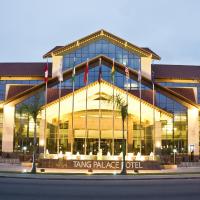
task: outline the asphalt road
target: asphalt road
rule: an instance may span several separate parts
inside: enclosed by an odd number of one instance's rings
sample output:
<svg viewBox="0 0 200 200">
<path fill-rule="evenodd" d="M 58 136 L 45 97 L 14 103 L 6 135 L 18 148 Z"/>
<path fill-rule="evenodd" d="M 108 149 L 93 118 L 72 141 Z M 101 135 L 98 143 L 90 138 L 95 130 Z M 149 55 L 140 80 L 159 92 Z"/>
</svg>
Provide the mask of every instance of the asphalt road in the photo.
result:
<svg viewBox="0 0 200 200">
<path fill-rule="evenodd" d="M 113 199 L 118 200 L 138 199 L 159 200 L 168 199 L 187 200 L 185 199 L 194 200 L 200 200 L 200 179 L 193 179 L 153 180 L 55 180 L 33 179 L 4 178 L 0 178 L 0 200 L 33 200 L 31 199 L 40 200 L 57 200 L 61 199 L 68 200 L 78 199 L 82 200 L 85 199 L 89 200 L 98 199 Z"/>
</svg>

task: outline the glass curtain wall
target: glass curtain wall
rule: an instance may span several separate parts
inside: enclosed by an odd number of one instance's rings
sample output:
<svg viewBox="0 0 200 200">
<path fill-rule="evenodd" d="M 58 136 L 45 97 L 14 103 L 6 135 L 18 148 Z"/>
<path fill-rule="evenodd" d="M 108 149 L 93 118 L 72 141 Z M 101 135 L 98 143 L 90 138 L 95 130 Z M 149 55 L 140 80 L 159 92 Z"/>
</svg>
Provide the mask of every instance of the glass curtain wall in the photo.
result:
<svg viewBox="0 0 200 200">
<path fill-rule="evenodd" d="M 64 56 L 63 65 L 63 71 L 74 66 L 74 58 L 76 58 L 76 62 L 75 63 L 76 65 L 81 63 L 87 60 L 87 58 L 92 58 L 102 54 L 107 56 L 122 64 L 126 64 L 132 68 L 136 70 L 138 70 L 139 66 L 139 58 L 137 55 L 130 52 L 120 47 L 113 44 L 106 40 L 101 39 L 94 42 L 88 45 L 78 49 Z"/>
<path fill-rule="evenodd" d="M 156 104 L 160 107 L 170 112 L 174 115 L 173 120 L 174 121 L 170 122 L 162 121 L 162 151 L 166 153 L 171 153 L 175 147 L 176 150 L 177 148 L 178 153 L 186 153 L 187 151 L 187 108 L 175 101 L 157 92 L 156 97 Z"/>
<path fill-rule="evenodd" d="M 35 108 L 35 110 L 33 105 L 33 110 L 29 109 L 28 108 L 29 112 L 27 112 L 26 106 L 31 105 L 35 104 L 34 103 L 39 104 L 39 106 L 45 105 L 44 104 L 44 94 L 45 93 L 41 92 L 37 94 L 38 98 L 34 98 L 37 96 L 33 96 L 20 103 L 15 106 L 15 122 L 14 139 L 14 143 L 13 148 L 14 146 L 14 152 L 32 152 L 33 148 L 34 136 L 34 121 L 32 117 L 31 112 L 34 112 L 37 109 Z M 37 134 L 37 147 L 39 144 L 39 139 L 40 123 L 41 117 L 40 112 L 37 118 L 37 124 L 36 128 Z"/>
</svg>

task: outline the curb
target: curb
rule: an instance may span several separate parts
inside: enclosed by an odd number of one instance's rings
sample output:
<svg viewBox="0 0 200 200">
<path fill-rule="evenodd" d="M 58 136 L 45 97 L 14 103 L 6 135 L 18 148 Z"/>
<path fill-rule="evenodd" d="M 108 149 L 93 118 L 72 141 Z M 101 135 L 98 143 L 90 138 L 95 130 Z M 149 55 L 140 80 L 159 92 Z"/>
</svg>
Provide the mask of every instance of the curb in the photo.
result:
<svg viewBox="0 0 200 200">
<path fill-rule="evenodd" d="M 23 174 L 19 174 L 15 176 L 7 174 L 5 175 L 0 174 L 0 178 L 21 179 L 40 180 L 59 180 L 63 181 L 63 180 L 67 181 L 71 180 L 69 181 L 87 181 L 85 180 L 92 181 L 106 181 L 104 180 L 111 181 L 121 181 L 129 181 L 138 180 L 136 181 L 143 180 L 179 180 L 196 179 L 200 179 L 200 175 L 198 173 L 198 176 L 188 176 L 191 174 L 184 174 L 187 176 L 173 175 L 154 175 L 152 178 L 152 175 L 135 175 L 131 176 L 127 175 L 128 176 L 120 175 L 106 176 L 96 175 L 98 176 L 92 175 L 70 175 L 68 178 L 66 174 L 65 177 L 57 177 L 61 175 L 37 175 Z M 47 177 L 50 176 L 52 177 Z"/>
</svg>

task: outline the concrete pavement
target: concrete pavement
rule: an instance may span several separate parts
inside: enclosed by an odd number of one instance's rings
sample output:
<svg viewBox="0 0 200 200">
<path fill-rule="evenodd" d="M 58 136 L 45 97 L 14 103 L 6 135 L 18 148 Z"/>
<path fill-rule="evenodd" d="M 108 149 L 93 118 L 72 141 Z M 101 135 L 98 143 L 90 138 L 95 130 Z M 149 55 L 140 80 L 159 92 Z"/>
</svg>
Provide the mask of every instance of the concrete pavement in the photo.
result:
<svg viewBox="0 0 200 200">
<path fill-rule="evenodd" d="M 41 169 L 37 169 L 38 174 L 30 174 L 31 168 L 30 166 L 23 166 L 19 164 L 2 164 L 1 162 L 0 167 L 0 177 L 9 178 L 21 178 L 28 179 L 26 178 L 36 179 L 34 178 L 41 179 L 59 179 L 64 180 L 62 179 L 75 180 L 89 179 L 96 180 L 105 180 L 114 179 L 125 180 L 123 179 L 130 180 L 136 180 L 159 179 L 186 179 L 191 178 L 200 179 L 200 167 L 180 168 L 175 169 L 159 170 L 140 170 L 139 173 L 135 173 L 132 171 L 128 171 L 128 175 L 124 176 L 118 175 L 121 171 L 109 171 L 96 170 L 91 173 L 86 170 L 80 170 L 58 169 L 50 169 L 52 168 L 45 169 L 45 173 L 41 173 Z"/>
</svg>

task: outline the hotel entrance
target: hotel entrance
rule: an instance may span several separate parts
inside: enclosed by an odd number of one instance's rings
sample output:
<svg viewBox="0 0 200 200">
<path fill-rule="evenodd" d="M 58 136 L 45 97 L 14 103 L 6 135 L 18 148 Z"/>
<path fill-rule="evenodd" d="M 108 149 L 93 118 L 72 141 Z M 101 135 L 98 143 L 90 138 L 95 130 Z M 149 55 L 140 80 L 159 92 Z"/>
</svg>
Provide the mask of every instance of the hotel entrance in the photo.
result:
<svg viewBox="0 0 200 200">
<path fill-rule="evenodd" d="M 99 138 L 95 137 L 97 138 L 74 138 L 73 147 L 73 153 L 74 155 L 79 154 L 85 154 L 85 150 L 86 151 L 86 155 L 97 155 L 99 151 L 100 150 L 103 156 L 104 155 L 119 155 L 122 151 L 122 139 L 113 139 L 103 138 Z M 86 143 L 86 147 L 85 149 L 85 145 Z M 114 146 L 114 151 L 113 149 Z M 99 147 L 100 144 L 100 148 Z"/>
</svg>

